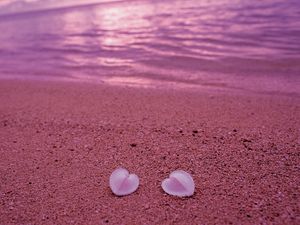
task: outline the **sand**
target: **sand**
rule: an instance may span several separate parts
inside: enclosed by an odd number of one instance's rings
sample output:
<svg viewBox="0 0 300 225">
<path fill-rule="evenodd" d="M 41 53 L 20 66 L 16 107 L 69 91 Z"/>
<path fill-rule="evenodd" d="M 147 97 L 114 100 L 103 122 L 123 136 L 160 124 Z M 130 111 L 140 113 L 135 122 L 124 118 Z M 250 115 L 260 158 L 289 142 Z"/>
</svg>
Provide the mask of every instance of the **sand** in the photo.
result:
<svg viewBox="0 0 300 225">
<path fill-rule="evenodd" d="M 183 90 L 142 89 L 89 84 L 28 81 L 10 81 L 0 80 L 0 224 L 212 224 L 300 224 L 300 181 L 299 170 L 300 160 L 299 137 L 299 96 L 289 96 L 243 93 L 224 93 Z M 182 169 L 192 174 L 196 184 L 196 192 L 194 196 L 187 198 L 172 197 L 164 193 L 160 182 L 176 169 Z M 129 196 L 121 197 L 114 196 L 108 186 L 108 180 L 111 172 L 121 165 L 140 177 L 140 185 L 137 191 Z"/>
</svg>

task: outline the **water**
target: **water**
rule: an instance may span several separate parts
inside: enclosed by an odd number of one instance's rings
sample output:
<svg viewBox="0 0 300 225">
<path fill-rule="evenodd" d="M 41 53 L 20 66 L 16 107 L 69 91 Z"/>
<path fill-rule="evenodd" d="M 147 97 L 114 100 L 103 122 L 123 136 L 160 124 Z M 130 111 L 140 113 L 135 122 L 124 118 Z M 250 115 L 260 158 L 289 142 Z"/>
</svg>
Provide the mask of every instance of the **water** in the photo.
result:
<svg viewBox="0 0 300 225">
<path fill-rule="evenodd" d="M 223 88 L 231 90 L 235 89 L 260 92 L 292 94 L 299 95 L 300 55 L 300 0 L 266 0 L 262 1 L 242 0 L 181 0 L 175 1 L 144 0 L 136 1 L 125 0 L 117 2 L 104 3 L 0 16 L 0 77 L 15 77 L 43 79 L 47 78 L 63 80 L 102 82 L 121 85 L 152 86 L 190 86 L 204 88 Z"/>
</svg>

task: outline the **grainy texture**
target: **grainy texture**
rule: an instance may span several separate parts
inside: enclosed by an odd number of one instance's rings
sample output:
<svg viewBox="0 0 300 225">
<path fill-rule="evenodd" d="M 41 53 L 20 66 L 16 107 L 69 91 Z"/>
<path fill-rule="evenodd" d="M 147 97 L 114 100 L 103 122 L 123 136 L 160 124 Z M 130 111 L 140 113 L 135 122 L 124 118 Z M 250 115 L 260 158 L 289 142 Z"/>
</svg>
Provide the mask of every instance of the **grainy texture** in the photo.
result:
<svg viewBox="0 0 300 225">
<path fill-rule="evenodd" d="M 5 81 L 1 80 L 0 86 L 0 224 L 11 224 L 300 224 L 299 170 L 300 161 L 299 138 L 299 97 L 240 94 L 212 94 L 187 91 L 123 88 L 98 85 L 45 82 Z M 160 186 L 162 180 L 174 169 L 183 169 L 192 174 L 196 184 L 196 192 L 193 197 L 181 199 L 165 194 Z M 115 197 L 107 184 L 111 172 L 118 166 L 123 166 L 140 177 L 140 187 L 134 194 L 124 197 Z"/>
</svg>

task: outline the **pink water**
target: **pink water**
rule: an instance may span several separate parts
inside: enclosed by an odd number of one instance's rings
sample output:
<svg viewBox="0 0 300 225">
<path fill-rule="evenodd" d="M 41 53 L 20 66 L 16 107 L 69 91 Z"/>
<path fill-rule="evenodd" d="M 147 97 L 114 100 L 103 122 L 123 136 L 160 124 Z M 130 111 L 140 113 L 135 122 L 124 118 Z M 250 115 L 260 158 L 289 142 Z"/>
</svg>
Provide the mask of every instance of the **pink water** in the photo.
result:
<svg viewBox="0 0 300 225">
<path fill-rule="evenodd" d="M 121 85 L 150 86 L 190 86 L 202 88 L 217 88 L 231 90 L 240 90 L 269 93 L 300 95 L 300 0 L 267 0 L 263 1 L 241 0 L 221 0 L 217 1 L 201 0 L 177 0 L 154 1 L 147 0 L 133 1 L 127 0 L 116 2 L 77 6 L 23 13 L 17 13 L 0 16 L 0 78 L 20 78 L 51 79 L 98 82 Z"/>
</svg>

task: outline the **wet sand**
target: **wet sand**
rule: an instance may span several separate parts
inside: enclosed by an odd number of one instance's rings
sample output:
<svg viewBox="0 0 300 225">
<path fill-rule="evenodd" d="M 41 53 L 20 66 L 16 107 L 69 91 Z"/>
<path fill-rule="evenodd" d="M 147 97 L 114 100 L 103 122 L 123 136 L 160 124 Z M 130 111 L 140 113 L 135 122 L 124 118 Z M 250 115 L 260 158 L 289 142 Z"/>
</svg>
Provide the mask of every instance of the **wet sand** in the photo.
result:
<svg viewBox="0 0 300 225">
<path fill-rule="evenodd" d="M 0 80 L 0 224 L 300 224 L 299 167 L 300 163 L 299 148 L 299 97 L 291 96 L 197 92 L 186 90 L 168 90 L 142 89 L 89 84 L 21 81 L 8 81 Z M 194 196 L 182 199 L 170 196 L 164 193 L 160 186 L 161 181 L 174 169 L 183 169 L 191 173 L 196 183 L 196 192 Z M 123 166 L 140 177 L 140 187 L 134 194 L 124 197 L 115 197 L 108 186 L 109 175 L 118 166 Z"/>
</svg>

